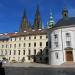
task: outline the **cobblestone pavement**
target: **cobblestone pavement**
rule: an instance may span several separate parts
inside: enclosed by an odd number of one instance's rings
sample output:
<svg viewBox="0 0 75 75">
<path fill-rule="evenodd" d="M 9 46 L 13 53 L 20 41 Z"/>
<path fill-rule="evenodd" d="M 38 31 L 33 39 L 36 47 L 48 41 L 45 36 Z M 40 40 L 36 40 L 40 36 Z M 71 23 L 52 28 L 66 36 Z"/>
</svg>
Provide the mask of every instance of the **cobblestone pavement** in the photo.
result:
<svg viewBox="0 0 75 75">
<path fill-rule="evenodd" d="M 46 67 L 59 68 L 75 68 L 75 63 L 64 63 L 61 65 L 52 65 L 46 64 L 34 63 L 7 63 L 2 65 L 4 66 L 2 67 L 44 67 L 42 68 Z"/>
<path fill-rule="evenodd" d="M 75 75 L 75 63 L 65 63 L 59 66 L 53 66 L 44 64 L 34 63 L 7 63 L 2 65 L 4 66 L 1 68 L 0 69 L 0 75 Z"/>
</svg>

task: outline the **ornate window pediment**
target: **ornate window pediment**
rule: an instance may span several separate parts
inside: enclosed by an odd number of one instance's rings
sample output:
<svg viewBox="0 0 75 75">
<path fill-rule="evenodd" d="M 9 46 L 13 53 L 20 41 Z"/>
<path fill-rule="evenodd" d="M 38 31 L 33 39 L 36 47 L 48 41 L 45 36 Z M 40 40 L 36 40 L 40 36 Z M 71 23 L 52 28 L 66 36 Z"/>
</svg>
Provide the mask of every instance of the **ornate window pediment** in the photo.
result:
<svg viewBox="0 0 75 75">
<path fill-rule="evenodd" d="M 67 47 L 63 50 L 73 50 L 73 48 L 71 47 Z"/>
</svg>

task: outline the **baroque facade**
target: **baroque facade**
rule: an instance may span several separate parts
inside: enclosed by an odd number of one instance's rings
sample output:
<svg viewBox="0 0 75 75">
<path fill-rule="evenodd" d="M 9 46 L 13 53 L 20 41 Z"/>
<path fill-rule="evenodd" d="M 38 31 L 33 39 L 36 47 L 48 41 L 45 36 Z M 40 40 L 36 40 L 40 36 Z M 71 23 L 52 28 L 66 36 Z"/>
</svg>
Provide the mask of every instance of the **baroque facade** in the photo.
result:
<svg viewBox="0 0 75 75">
<path fill-rule="evenodd" d="M 67 8 L 66 10 L 65 8 L 62 12 L 63 18 L 58 21 L 54 27 L 50 30 L 49 35 L 49 41 L 51 41 L 51 48 L 48 50 L 50 51 L 49 54 L 49 64 L 54 65 L 58 65 L 69 62 L 70 63 L 75 62 L 75 17 L 69 17 L 68 12 Z"/>
</svg>

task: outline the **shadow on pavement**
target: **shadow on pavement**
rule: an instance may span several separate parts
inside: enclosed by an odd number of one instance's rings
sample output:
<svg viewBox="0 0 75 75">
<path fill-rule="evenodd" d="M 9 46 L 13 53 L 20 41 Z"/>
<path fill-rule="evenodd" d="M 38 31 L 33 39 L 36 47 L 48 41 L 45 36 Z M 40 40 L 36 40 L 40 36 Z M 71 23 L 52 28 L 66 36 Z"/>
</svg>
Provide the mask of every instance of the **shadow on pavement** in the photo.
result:
<svg viewBox="0 0 75 75">
<path fill-rule="evenodd" d="M 2 66 L 2 62 L 0 62 L 0 75 L 5 75 L 5 71 L 3 67 Z"/>
</svg>

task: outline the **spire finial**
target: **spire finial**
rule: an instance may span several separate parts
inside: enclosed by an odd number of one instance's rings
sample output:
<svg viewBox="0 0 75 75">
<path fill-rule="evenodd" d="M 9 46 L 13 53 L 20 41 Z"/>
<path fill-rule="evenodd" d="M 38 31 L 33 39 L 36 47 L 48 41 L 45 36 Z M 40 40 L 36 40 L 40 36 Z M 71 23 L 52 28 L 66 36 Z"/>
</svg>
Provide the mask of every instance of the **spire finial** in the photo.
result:
<svg viewBox="0 0 75 75">
<path fill-rule="evenodd" d="M 54 25 L 53 13 L 51 11 L 50 14 L 49 21 L 47 23 L 47 28 L 52 28 Z"/>
<path fill-rule="evenodd" d="M 67 8 L 64 8 L 62 11 L 63 18 L 67 18 L 68 16 L 68 12 Z"/>
</svg>

